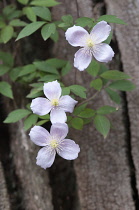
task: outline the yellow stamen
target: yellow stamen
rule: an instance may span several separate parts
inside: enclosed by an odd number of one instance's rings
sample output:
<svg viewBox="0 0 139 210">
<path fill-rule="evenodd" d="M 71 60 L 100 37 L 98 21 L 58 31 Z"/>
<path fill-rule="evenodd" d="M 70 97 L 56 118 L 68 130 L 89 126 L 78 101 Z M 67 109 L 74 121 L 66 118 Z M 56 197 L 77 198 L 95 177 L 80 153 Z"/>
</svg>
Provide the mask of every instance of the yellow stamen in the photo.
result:
<svg viewBox="0 0 139 210">
<path fill-rule="evenodd" d="M 52 148 L 56 148 L 58 145 L 58 144 L 57 140 L 54 139 L 50 141 L 50 145 Z"/>
<path fill-rule="evenodd" d="M 51 103 L 53 106 L 58 106 L 59 104 L 59 103 L 58 99 L 53 99 L 52 98 Z"/>
<path fill-rule="evenodd" d="M 87 46 L 89 47 L 93 47 L 94 44 L 91 38 L 88 38 L 86 41 Z"/>
</svg>

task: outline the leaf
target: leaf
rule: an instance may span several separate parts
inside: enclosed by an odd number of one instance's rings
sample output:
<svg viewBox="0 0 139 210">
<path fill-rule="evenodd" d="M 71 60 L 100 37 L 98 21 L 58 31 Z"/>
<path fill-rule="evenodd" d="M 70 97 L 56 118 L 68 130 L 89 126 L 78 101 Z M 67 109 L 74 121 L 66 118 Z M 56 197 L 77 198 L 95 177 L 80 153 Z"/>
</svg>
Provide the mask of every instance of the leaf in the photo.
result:
<svg viewBox="0 0 139 210">
<path fill-rule="evenodd" d="M 31 114 L 30 116 L 25 119 L 24 124 L 24 130 L 26 131 L 34 125 L 35 125 L 38 119 L 38 116 L 34 114 Z"/>
<path fill-rule="evenodd" d="M 78 85 L 72 85 L 68 87 L 70 88 L 70 90 L 76 95 L 81 97 L 82 98 L 86 98 L 86 92 L 85 94 L 86 88 L 82 87 L 84 86 Z"/>
<path fill-rule="evenodd" d="M 4 75 L 6 73 L 10 70 L 10 67 L 8 66 L 6 66 L 2 64 L 0 66 L 0 76 Z"/>
<path fill-rule="evenodd" d="M 123 72 L 121 72 L 117 70 L 110 70 L 108 71 L 107 71 L 101 74 L 100 77 L 101 77 L 108 80 L 117 80 L 128 79 L 131 77 Z"/>
<path fill-rule="evenodd" d="M 104 42 L 104 43 L 109 44 L 110 44 L 110 43 L 112 39 L 113 34 L 112 31 L 111 31 L 108 37 Z"/>
<path fill-rule="evenodd" d="M 61 71 L 61 75 L 64 76 L 69 73 L 72 67 L 70 63 L 71 62 L 67 62 L 67 64 L 63 67 Z"/>
<path fill-rule="evenodd" d="M 11 67 L 12 67 L 14 63 L 14 59 L 12 55 L 12 54 L 5 52 L 0 51 L 0 60 L 4 61 L 3 62 L 3 64 L 5 64 Z"/>
<path fill-rule="evenodd" d="M 44 40 L 46 41 L 51 35 L 52 34 L 54 34 L 56 29 L 56 27 L 54 23 L 49 23 L 51 24 L 47 24 L 43 26 L 41 30 L 41 34 Z"/>
<path fill-rule="evenodd" d="M 67 63 L 67 61 L 60 59 L 55 58 L 51 58 L 51 59 L 46 60 L 46 64 L 48 64 L 54 67 L 59 69 L 60 68 L 64 67 Z"/>
<path fill-rule="evenodd" d="M 50 38 L 55 42 L 57 42 L 59 38 L 59 34 L 57 30 L 56 29 L 54 34 L 51 34 Z"/>
<path fill-rule="evenodd" d="M 94 80 L 90 83 L 90 87 L 92 87 L 97 90 L 100 91 L 102 87 L 103 83 L 101 79 L 99 78 L 95 80 Z"/>
<path fill-rule="evenodd" d="M 105 88 L 105 90 L 109 96 L 111 100 L 118 104 L 122 103 L 121 102 L 121 99 L 118 93 L 108 88 Z"/>
<path fill-rule="evenodd" d="M 22 26 L 26 26 L 28 24 L 26 22 L 22 21 L 19 19 L 15 19 L 11 21 L 8 23 L 12 26 L 17 27 Z"/>
<path fill-rule="evenodd" d="M 49 114 L 45 114 L 47 115 L 39 116 L 40 119 L 49 120 L 50 119 L 50 115 Z"/>
<path fill-rule="evenodd" d="M 12 91 L 11 86 L 10 84 L 4 81 L 3 81 L 1 82 L 0 83 L 0 92 L 1 94 L 10 98 L 13 99 L 13 95 Z"/>
<path fill-rule="evenodd" d="M 20 74 L 21 69 L 22 71 L 22 67 L 15 67 L 17 68 L 13 68 L 10 72 L 10 74 L 9 74 L 12 81 L 16 81 L 16 79 L 17 79 L 19 74 Z"/>
<path fill-rule="evenodd" d="M 26 5 L 27 4 L 29 0 L 16 0 L 20 3 Z"/>
<path fill-rule="evenodd" d="M 41 120 L 39 121 L 38 121 L 36 125 L 39 126 L 43 125 L 44 124 L 50 120 Z"/>
<path fill-rule="evenodd" d="M 34 22 L 29 24 L 22 29 L 17 38 L 16 41 L 24 37 L 28 36 L 32 34 L 37 30 L 43 25 L 46 23 L 42 21 L 37 21 L 39 22 Z"/>
<path fill-rule="evenodd" d="M 104 16 L 100 16 L 97 20 L 99 22 L 103 20 L 107 22 L 121 24 L 127 25 L 122 19 L 118 18 L 114 15 L 102 15 Z"/>
<path fill-rule="evenodd" d="M 84 110 L 80 112 L 81 113 L 77 115 L 80 117 L 85 118 L 90 118 L 94 116 L 95 114 L 95 110 L 89 108 L 85 108 Z"/>
<path fill-rule="evenodd" d="M 61 18 L 65 24 L 69 25 L 69 26 L 73 25 L 73 17 L 70 15 L 65 15 L 61 17 Z"/>
<path fill-rule="evenodd" d="M 26 109 L 18 109 L 16 110 L 15 110 L 9 113 L 8 117 L 4 120 L 4 123 L 13 123 L 18 121 L 25 117 L 31 113 L 32 112 Z"/>
<path fill-rule="evenodd" d="M 117 81 L 110 84 L 109 87 L 113 89 L 124 91 L 130 91 L 135 89 L 136 87 L 131 81 L 125 80 L 119 80 L 121 81 Z"/>
<path fill-rule="evenodd" d="M 60 3 L 54 0 L 35 0 L 31 2 L 31 5 L 40 6 L 52 7 L 60 4 Z"/>
<path fill-rule="evenodd" d="M 71 120 L 71 124 L 73 128 L 80 130 L 83 128 L 83 120 L 80 118 L 74 118 Z"/>
<path fill-rule="evenodd" d="M 73 114 L 76 115 L 80 114 L 86 107 L 87 105 L 87 103 L 81 105 L 76 107 L 75 108 Z"/>
<path fill-rule="evenodd" d="M 43 91 L 42 91 L 38 89 L 34 88 L 35 89 L 32 89 L 28 95 L 27 94 L 26 98 L 35 98 L 41 96 L 43 96 Z"/>
<path fill-rule="evenodd" d="M 106 138 L 109 132 L 110 128 L 110 122 L 109 121 L 105 116 L 97 115 L 94 119 L 94 123 L 95 127 L 104 137 L 105 138 Z"/>
<path fill-rule="evenodd" d="M 32 7 L 33 10 L 36 15 L 41 18 L 48 21 L 51 21 L 51 13 L 49 9 L 44 7 Z"/>
<path fill-rule="evenodd" d="M 98 115 L 99 114 L 109 114 L 117 111 L 118 109 L 114 107 L 110 106 L 105 106 L 101 107 L 96 111 Z"/>
<path fill-rule="evenodd" d="M 23 14 L 27 16 L 27 17 L 30 21 L 35 22 L 36 20 L 36 15 L 31 7 L 24 7 L 23 10 Z"/>
<path fill-rule="evenodd" d="M 9 25 L 7 26 L 3 28 L 2 27 L 1 34 L 1 38 L 4 43 L 6 43 L 12 38 L 14 31 L 12 26 Z"/>
<path fill-rule="evenodd" d="M 21 68 L 20 72 L 18 76 L 20 76 L 20 77 L 31 73 L 34 72 L 35 72 L 36 68 L 33 64 L 28 64 L 30 65 L 26 65 L 22 67 Z"/>
<path fill-rule="evenodd" d="M 59 73 L 56 68 L 48 64 L 47 61 L 36 61 L 32 63 L 36 66 L 37 69 L 44 72 L 48 72 L 54 74 L 59 74 Z"/>
<path fill-rule="evenodd" d="M 69 95 L 70 93 L 70 88 L 68 87 L 63 87 L 62 90 L 62 95 L 64 96 L 65 95 Z"/>
<path fill-rule="evenodd" d="M 4 21 L 0 20 L 0 29 L 4 28 L 6 25 Z"/>
<path fill-rule="evenodd" d="M 53 75 L 49 74 L 46 74 L 48 75 L 41 77 L 38 81 L 51 82 L 51 81 L 59 79 L 61 77 L 58 75 L 51 74 Z"/>
<path fill-rule="evenodd" d="M 89 74 L 94 77 L 96 77 L 98 74 L 100 69 L 100 65 L 97 61 L 93 60 L 90 64 L 88 68 L 86 69 Z"/>
<path fill-rule="evenodd" d="M 86 17 L 81 17 L 77 19 L 76 20 L 75 22 L 77 26 L 85 27 L 86 26 L 90 25 L 90 23 L 93 23 L 93 19 Z"/>
</svg>

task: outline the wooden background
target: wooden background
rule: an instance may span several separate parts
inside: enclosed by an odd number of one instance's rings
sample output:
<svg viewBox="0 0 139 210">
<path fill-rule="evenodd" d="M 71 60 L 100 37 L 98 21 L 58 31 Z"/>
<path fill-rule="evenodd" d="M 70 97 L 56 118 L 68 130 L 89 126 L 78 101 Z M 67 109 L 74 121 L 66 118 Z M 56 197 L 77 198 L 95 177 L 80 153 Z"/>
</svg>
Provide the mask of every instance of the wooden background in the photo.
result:
<svg viewBox="0 0 139 210">
<path fill-rule="evenodd" d="M 9 126 L 3 125 L 0 126 L 0 135 L 1 143 L 0 156 L 1 160 L 0 169 L 0 210 L 98 210 L 139 210 L 139 107 L 139 0 L 119 0 L 115 1 L 109 0 L 84 0 L 60 0 L 63 4 L 54 8 L 52 10 L 54 19 L 58 19 L 65 14 L 72 14 L 74 18 L 85 16 L 88 17 L 97 17 L 104 14 L 111 14 L 123 19 L 128 25 L 119 25 L 111 24 L 114 35 L 111 45 L 116 53 L 114 59 L 110 64 L 110 68 L 122 70 L 131 76 L 133 81 L 137 86 L 136 90 L 122 95 L 122 104 L 118 112 L 112 116 L 113 128 L 109 135 L 105 140 L 97 133 L 92 124 L 85 126 L 82 131 L 71 130 L 70 137 L 76 141 L 81 147 L 81 151 L 78 159 L 74 161 L 66 161 L 58 156 L 53 166 L 46 171 L 35 165 L 35 158 L 39 148 L 29 141 L 28 133 L 24 133 L 22 121 Z M 50 42 L 46 43 L 40 40 L 39 33 L 27 39 L 31 47 L 30 51 L 26 52 L 31 54 L 33 60 L 34 44 L 35 43 L 43 55 L 41 58 L 51 57 L 55 56 L 59 58 L 67 58 L 72 62 L 76 49 L 69 45 L 65 39 L 64 32 L 60 32 L 60 42 L 54 45 Z M 18 107 L 24 107 L 25 90 L 20 84 L 12 84 L 15 91 L 15 103 L 2 97 L 1 103 L 3 110 L 1 113 L 1 120 L 12 110 Z M 97 107 L 101 105 L 107 105 L 111 103 L 103 91 L 96 99 L 89 104 L 90 107 Z M 77 83 L 88 86 L 90 78 L 85 71 L 81 72 L 77 71 Z M 72 73 L 68 75 L 64 82 L 68 85 L 74 83 L 75 68 Z M 18 45 L 18 57 L 22 56 L 22 45 Z M 19 63 L 23 61 L 17 58 L 16 62 Z"/>
</svg>

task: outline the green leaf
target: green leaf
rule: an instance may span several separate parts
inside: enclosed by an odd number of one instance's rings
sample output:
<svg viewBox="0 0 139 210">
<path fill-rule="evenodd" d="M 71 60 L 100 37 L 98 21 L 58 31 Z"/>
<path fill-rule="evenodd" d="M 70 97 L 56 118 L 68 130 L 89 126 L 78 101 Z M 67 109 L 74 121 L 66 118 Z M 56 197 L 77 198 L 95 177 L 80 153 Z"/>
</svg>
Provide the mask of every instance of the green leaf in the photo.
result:
<svg viewBox="0 0 139 210">
<path fill-rule="evenodd" d="M 6 26 L 5 22 L 0 20 L 0 29 L 5 27 Z"/>
<path fill-rule="evenodd" d="M 73 25 L 73 17 L 70 15 L 65 15 L 61 17 L 61 18 L 65 24 L 70 26 Z"/>
<path fill-rule="evenodd" d="M 13 99 L 13 95 L 12 91 L 11 86 L 9 83 L 3 81 L 1 82 L 0 83 L 0 92 L 1 94 L 10 98 Z"/>
<path fill-rule="evenodd" d="M 67 61 L 60 59 L 54 58 L 50 58 L 52 59 L 48 59 L 46 62 L 46 64 L 48 64 L 58 69 L 64 67 L 67 63 Z"/>
<path fill-rule="evenodd" d="M 51 21 L 51 13 L 49 9 L 44 7 L 32 7 L 33 10 L 36 15 L 41 18 L 48 21 Z"/>
<path fill-rule="evenodd" d="M 105 114 L 109 114 L 117 111 L 118 109 L 114 107 L 110 106 L 102 106 L 104 107 L 100 107 L 97 111 L 97 114 L 103 114 L 101 115 Z"/>
<path fill-rule="evenodd" d="M 63 87 L 62 90 L 62 95 L 69 95 L 70 93 L 70 88 L 68 87 Z"/>
<path fill-rule="evenodd" d="M 131 77 L 123 72 L 117 71 L 119 70 L 110 70 L 108 71 L 107 71 L 101 74 L 100 77 L 101 77 L 108 80 L 119 80 L 128 79 Z"/>
<path fill-rule="evenodd" d="M 80 112 L 81 113 L 77 115 L 80 117 L 85 118 L 90 118 L 94 116 L 95 114 L 95 110 L 89 108 L 85 108 L 84 110 Z"/>
<path fill-rule="evenodd" d="M 109 121 L 105 116 L 97 115 L 94 119 L 94 123 L 95 127 L 104 137 L 105 138 L 106 138 L 109 132 L 110 128 L 110 122 Z"/>
<path fill-rule="evenodd" d="M 9 25 L 7 26 L 3 28 L 2 27 L 1 34 L 1 38 L 4 43 L 6 43 L 12 38 L 14 31 L 12 26 Z"/>
<path fill-rule="evenodd" d="M 85 94 L 86 88 L 82 87 L 84 86 L 78 85 L 72 85 L 68 87 L 70 88 L 70 90 L 76 95 L 81 97 L 82 98 L 86 98 L 86 92 Z"/>
<path fill-rule="evenodd" d="M 54 75 L 49 74 L 49 75 L 44 76 L 39 79 L 38 81 L 50 82 L 54 80 L 56 80 L 60 78 L 59 75 L 56 75 L 52 74 Z"/>
<path fill-rule="evenodd" d="M 90 87 L 92 87 L 97 90 L 100 91 L 102 87 L 103 83 L 101 79 L 99 78 L 95 80 L 94 80 L 90 83 Z"/>
<path fill-rule="evenodd" d="M 76 20 L 75 22 L 77 26 L 85 27 L 86 26 L 91 25 L 89 24 L 93 23 L 93 19 L 86 17 L 81 17 L 77 19 Z"/>
<path fill-rule="evenodd" d="M 24 37 L 28 36 L 32 34 L 37 30 L 43 25 L 46 23 L 42 21 L 37 21 L 39 22 L 34 22 L 29 24 L 22 29 L 17 38 L 16 41 Z"/>
<path fill-rule="evenodd" d="M 26 98 L 35 98 L 43 95 L 43 91 L 42 91 L 39 89 L 33 88 L 35 89 L 32 89 L 28 95 L 27 94 Z"/>
<path fill-rule="evenodd" d="M 135 89 L 136 87 L 131 81 L 125 80 L 119 80 L 121 81 L 117 81 L 110 84 L 109 87 L 113 89 L 124 91 L 130 91 Z"/>
<path fill-rule="evenodd" d="M 17 68 L 13 68 L 10 72 L 10 74 L 9 74 L 12 81 L 16 81 L 16 79 L 17 79 L 19 74 L 20 74 L 21 69 L 22 71 L 22 67 L 15 67 Z"/>
<path fill-rule="evenodd" d="M 17 27 L 22 26 L 26 26 L 28 24 L 26 22 L 22 21 L 19 19 L 15 19 L 11 21 L 8 23 L 12 26 Z"/>
<path fill-rule="evenodd" d="M 57 30 L 56 29 L 54 34 L 51 34 L 50 38 L 55 42 L 57 42 L 59 38 L 59 34 Z"/>
<path fill-rule="evenodd" d="M 10 67 L 8 66 L 6 66 L 2 64 L 0 66 L 0 76 L 4 75 L 6 73 L 10 70 Z"/>
<path fill-rule="evenodd" d="M 75 108 L 73 114 L 76 115 L 80 114 L 86 107 L 87 105 L 87 103 L 81 105 L 76 107 Z"/>
<path fill-rule="evenodd" d="M 71 124 L 73 128 L 80 130 L 83 128 L 83 120 L 80 118 L 74 118 L 71 120 Z"/>
<path fill-rule="evenodd" d="M 113 34 L 112 31 L 111 31 L 108 37 L 104 42 L 104 43 L 109 44 L 110 44 L 110 43 L 112 39 Z"/>
<path fill-rule="evenodd" d="M 109 96 L 111 100 L 118 104 L 122 103 L 121 102 L 121 99 L 118 93 L 108 88 L 105 88 L 105 90 Z"/>
<path fill-rule="evenodd" d="M 50 119 L 50 115 L 49 114 L 45 114 L 47 115 L 39 116 L 40 119 L 49 120 Z"/>
<path fill-rule="evenodd" d="M 23 10 L 23 14 L 27 16 L 27 17 L 30 21 L 35 22 L 36 20 L 36 15 L 31 7 L 24 7 Z"/>
<path fill-rule="evenodd" d="M 72 67 L 70 63 L 71 62 L 67 62 L 67 64 L 63 67 L 61 71 L 61 75 L 64 76 L 69 73 Z"/>
<path fill-rule="evenodd" d="M 41 30 L 41 34 L 44 40 L 46 41 L 51 35 L 52 34 L 54 34 L 56 29 L 56 27 L 54 23 L 49 23 L 51 24 L 47 24 L 43 26 Z"/>
<path fill-rule="evenodd" d="M 8 117 L 4 120 L 4 123 L 13 123 L 18 121 L 25 117 L 31 113 L 31 111 L 24 109 L 19 109 L 15 110 L 9 113 Z"/>
<path fill-rule="evenodd" d="M 3 62 L 3 64 L 5 64 L 11 67 L 12 67 L 14 63 L 14 59 L 12 55 L 12 54 L 5 52 L 0 51 L 0 60 L 4 61 Z"/>
<path fill-rule="evenodd" d="M 31 2 L 31 5 L 40 6 L 52 7 L 60 4 L 60 3 L 54 0 L 35 0 Z"/>
<path fill-rule="evenodd" d="M 21 68 L 20 72 L 18 76 L 20 76 L 20 77 L 31 73 L 36 71 L 36 67 L 32 64 L 28 64 L 30 65 L 26 65 L 22 67 Z"/>
<path fill-rule="evenodd" d="M 91 76 L 96 77 L 98 75 L 100 68 L 100 63 L 96 62 L 98 61 L 93 60 L 90 64 L 88 68 L 86 69 L 87 71 Z"/>
<path fill-rule="evenodd" d="M 38 121 L 36 125 L 39 126 L 43 125 L 44 124 L 50 120 L 41 120 L 39 121 Z"/>
<path fill-rule="evenodd" d="M 125 24 L 126 26 L 126 24 L 122 19 L 118 18 L 114 15 L 104 15 L 100 17 L 96 20 L 99 22 L 103 20 L 107 22 L 121 24 Z"/>
<path fill-rule="evenodd" d="M 47 63 L 47 61 L 36 61 L 32 63 L 36 66 L 37 69 L 44 72 L 48 72 L 54 74 L 59 74 L 59 73 L 56 68 Z"/>
<path fill-rule="evenodd" d="M 38 119 L 38 116 L 34 114 L 31 114 L 30 116 L 25 119 L 24 124 L 24 129 L 25 131 L 32 127 L 34 125 L 35 125 Z"/>
<path fill-rule="evenodd" d="M 29 0 L 16 0 L 20 3 L 26 5 L 27 4 Z"/>
</svg>

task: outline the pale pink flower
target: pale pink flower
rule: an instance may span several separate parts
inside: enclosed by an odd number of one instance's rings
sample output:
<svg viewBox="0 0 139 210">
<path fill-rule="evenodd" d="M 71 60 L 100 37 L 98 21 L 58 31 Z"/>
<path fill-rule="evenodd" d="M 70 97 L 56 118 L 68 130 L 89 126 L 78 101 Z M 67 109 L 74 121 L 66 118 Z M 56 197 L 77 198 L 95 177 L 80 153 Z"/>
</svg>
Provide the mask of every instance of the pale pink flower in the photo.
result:
<svg viewBox="0 0 139 210">
<path fill-rule="evenodd" d="M 65 139 L 65 136 L 66 138 L 68 132 L 68 128 L 67 124 L 63 123 L 56 123 L 51 126 L 50 134 L 47 130 L 40 126 L 34 126 L 31 130 L 29 134 L 30 135 L 30 139 L 37 145 L 39 146 L 43 146 L 43 148 L 39 150 L 38 154 L 36 158 L 37 160 L 36 164 L 40 166 L 45 169 L 51 167 L 54 161 L 56 153 L 62 157 L 63 158 L 69 160 L 73 160 L 77 158 L 80 151 L 79 145 L 74 142 L 74 141 L 69 139 Z"/>
<path fill-rule="evenodd" d="M 48 98 L 39 97 L 35 99 L 33 99 L 31 104 L 31 108 L 33 112 L 34 113 L 41 116 L 44 115 L 48 114 L 50 111 L 50 119 L 52 123 L 60 122 L 61 123 L 65 123 L 67 119 L 65 112 L 69 112 L 72 113 L 75 105 L 76 105 L 77 101 L 72 98 L 68 95 L 62 96 L 61 95 L 62 90 L 59 83 L 56 81 L 52 81 L 54 82 L 49 82 L 44 84 L 43 90 L 45 95 Z"/>
<path fill-rule="evenodd" d="M 65 34 L 66 38 L 66 39 L 72 46 L 77 47 L 79 46 L 82 47 L 82 48 L 78 50 L 75 54 L 74 63 L 74 67 L 75 67 L 81 71 L 82 71 L 88 67 L 92 59 L 92 56 L 97 60 L 100 62 L 106 62 L 111 61 L 113 56 L 114 56 L 114 53 L 112 49 L 108 44 L 104 43 L 101 43 L 107 39 L 110 33 L 111 29 L 110 25 L 106 24 L 108 23 L 104 21 L 101 21 L 94 26 L 90 34 L 83 28 L 79 26 L 75 26 L 68 28 Z"/>
</svg>

